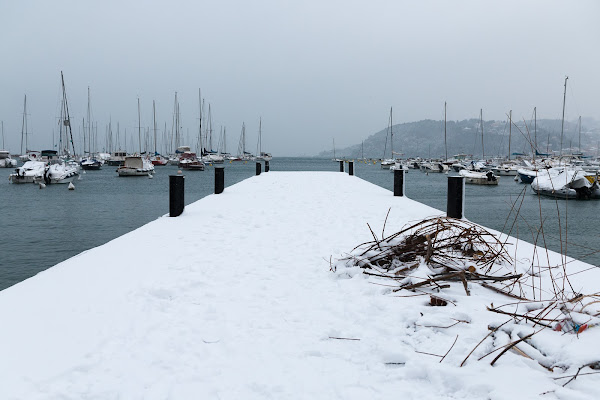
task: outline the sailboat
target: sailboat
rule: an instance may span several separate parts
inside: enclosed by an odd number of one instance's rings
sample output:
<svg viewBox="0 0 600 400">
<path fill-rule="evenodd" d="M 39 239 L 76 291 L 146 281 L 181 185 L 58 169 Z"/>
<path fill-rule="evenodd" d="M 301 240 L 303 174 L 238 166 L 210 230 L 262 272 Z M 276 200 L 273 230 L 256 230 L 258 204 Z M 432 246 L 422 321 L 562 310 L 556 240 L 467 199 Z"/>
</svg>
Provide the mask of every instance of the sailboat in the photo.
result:
<svg viewBox="0 0 600 400">
<path fill-rule="evenodd" d="M 381 168 L 384 169 L 388 169 L 395 165 L 395 162 L 393 148 L 393 133 L 392 112 L 392 108 L 390 108 L 389 126 L 387 127 L 389 128 L 388 132 L 390 137 L 391 157 L 392 158 L 386 159 L 385 158 L 385 153 L 386 149 L 384 147 L 384 153 L 383 158 L 381 162 Z M 387 135 L 386 137 L 386 145 L 387 143 Z"/>
<path fill-rule="evenodd" d="M 336 157 L 335 142 L 335 138 L 333 138 L 333 157 L 332 161 L 336 162 L 343 161 L 342 159 Z"/>
<path fill-rule="evenodd" d="M 79 176 L 79 165 L 73 159 L 75 155 L 75 150 L 71 128 L 66 91 L 64 81 L 64 77 L 61 70 L 62 103 L 61 104 L 61 115 L 59 121 L 59 151 L 46 150 L 42 152 L 42 159 L 47 162 L 43 178 L 44 184 L 65 184 L 70 183 Z"/>
<path fill-rule="evenodd" d="M 244 161 L 246 162 L 252 160 L 256 159 L 255 158 L 251 153 L 246 151 L 246 133 L 245 124 L 243 121 L 242 125 L 240 137 L 238 147 L 238 153 L 237 157 L 240 161 Z"/>
<path fill-rule="evenodd" d="M 124 165 L 119 167 L 117 170 L 118 176 L 126 177 L 129 176 L 150 176 L 154 171 L 154 167 L 151 162 L 141 157 L 141 122 L 140 103 L 138 97 L 138 131 L 139 155 L 135 156 L 129 156 L 125 157 Z"/>
<path fill-rule="evenodd" d="M 37 160 L 33 161 L 27 161 L 22 167 L 17 169 L 15 174 L 9 175 L 9 180 L 13 183 L 33 183 L 60 184 L 71 183 L 79 174 L 79 167 L 76 162 L 71 160 L 75 152 L 69 114 L 63 74 L 61 70 L 62 99 L 61 108 L 61 115 L 59 121 L 59 151 L 53 150 L 43 150 Z"/>
<path fill-rule="evenodd" d="M 208 115 L 207 132 L 207 138 L 206 142 L 208 145 L 208 150 L 204 149 L 202 153 L 202 159 L 205 163 L 214 164 L 220 164 L 224 163 L 224 157 L 217 151 L 213 150 L 212 145 L 212 133 L 213 131 L 212 126 L 212 122 L 211 107 L 209 103 Z"/>
<path fill-rule="evenodd" d="M 22 162 L 31 161 L 38 161 L 41 155 L 39 151 L 29 150 L 28 145 L 28 137 L 30 133 L 28 132 L 27 117 L 27 97 L 28 96 L 24 95 L 24 103 L 22 124 L 21 141 L 21 152 L 19 158 Z M 23 150 L 23 146 L 25 143 L 25 150 Z"/>
<path fill-rule="evenodd" d="M 512 126 L 512 109 L 509 112 L 509 129 L 508 152 L 508 160 L 500 165 L 492 169 L 495 175 L 500 176 L 517 176 L 519 167 L 515 162 L 511 160 L 511 148 Z"/>
<path fill-rule="evenodd" d="M 91 108 L 90 101 L 90 89 L 88 86 L 87 119 L 88 145 L 87 153 L 87 157 L 81 160 L 80 164 L 82 169 L 87 170 L 100 170 L 103 163 L 93 155 L 91 150 L 92 136 Z"/>
<path fill-rule="evenodd" d="M 258 137 L 257 150 L 257 154 L 256 159 L 259 160 L 269 161 L 273 158 L 272 157 L 270 153 L 266 153 L 262 151 L 262 120 L 263 119 L 259 118 L 259 130 Z"/>
<path fill-rule="evenodd" d="M 155 102 L 153 99 L 153 118 L 154 140 L 154 154 L 150 159 L 151 163 L 155 166 L 163 166 L 167 165 L 168 161 L 169 160 L 165 157 L 161 156 L 157 151 L 157 138 L 156 117 L 155 106 Z"/>
</svg>

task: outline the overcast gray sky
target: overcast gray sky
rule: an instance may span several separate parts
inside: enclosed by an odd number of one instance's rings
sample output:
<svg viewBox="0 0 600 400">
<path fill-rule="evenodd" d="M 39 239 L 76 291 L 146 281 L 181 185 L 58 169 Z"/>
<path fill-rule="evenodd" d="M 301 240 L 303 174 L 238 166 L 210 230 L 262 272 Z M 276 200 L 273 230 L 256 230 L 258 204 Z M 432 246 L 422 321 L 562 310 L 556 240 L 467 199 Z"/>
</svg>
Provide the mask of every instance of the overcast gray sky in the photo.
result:
<svg viewBox="0 0 600 400">
<path fill-rule="evenodd" d="M 596 0 L 564 1 L 542 0 L 467 1 L 335 0 L 253 0 L 149 1 L 117 0 L 90 1 L 74 0 L 4 0 L 0 6 L 0 120 L 4 121 L 6 145 L 13 153 L 20 150 L 23 97 L 27 93 L 31 148 L 40 149 L 51 145 L 60 103 L 60 70 L 64 71 L 72 119 L 79 122 L 86 114 L 88 85 L 91 91 L 94 120 L 102 133 L 110 117 L 132 133 L 137 125 L 137 97 L 141 98 L 143 127 L 152 124 L 152 100 L 156 100 L 159 127 L 171 126 L 174 92 L 178 92 L 184 134 L 196 135 L 198 120 L 198 87 L 211 105 L 215 130 L 227 126 L 228 150 L 236 151 L 242 121 L 246 123 L 249 148 L 255 149 L 259 115 L 263 120 L 263 149 L 276 155 L 311 155 L 330 147 L 334 136 L 338 147 L 358 143 L 369 135 L 387 126 L 390 106 L 394 107 L 394 123 L 443 118 L 443 102 L 448 101 L 448 119 L 477 118 L 482 107 L 485 119 L 503 119 L 510 108 L 515 119 L 529 119 L 535 106 L 540 118 L 561 118 L 564 77 L 568 75 L 567 118 L 574 119 L 580 115 L 600 119 L 600 2 Z"/>
</svg>

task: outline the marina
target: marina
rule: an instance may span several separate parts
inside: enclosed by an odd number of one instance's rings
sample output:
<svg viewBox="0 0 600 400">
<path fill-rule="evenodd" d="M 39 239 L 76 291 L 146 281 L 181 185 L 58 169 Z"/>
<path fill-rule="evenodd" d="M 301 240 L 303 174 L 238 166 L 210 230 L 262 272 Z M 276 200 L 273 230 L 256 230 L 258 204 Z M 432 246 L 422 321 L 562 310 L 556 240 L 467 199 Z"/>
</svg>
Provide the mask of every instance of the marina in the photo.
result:
<svg viewBox="0 0 600 400">
<path fill-rule="evenodd" d="M 153 177 L 119 178 L 114 167 L 105 166 L 99 171 L 80 171 L 82 179 L 73 181 L 76 190 L 68 191 L 65 185 L 50 185 L 42 191 L 37 185 L 14 185 L 7 181 L 12 169 L 1 169 L 0 211 L 3 216 L 3 228 L 10 240 L 0 241 L 0 289 L 4 289 L 77 254 L 103 244 L 168 213 L 168 176 L 178 172 L 177 166 L 168 165 L 157 170 Z M 509 177 L 502 177 L 496 186 L 469 185 L 465 190 L 465 218 L 531 242 L 543 239 L 548 248 L 595 265 L 600 265 L 596 219 L 588 217 L 599 213 L 600 201 L 555 200 L 551 198 L 536 196 L 530 186 L 518 183 Z M 405 196 L 440 210 L 446 210 L 447 174 L 428 174 L 412 168 L 405 176 Z M 329 160 L 309 158 L 275 158 L 269 162 L 273 171 L 338 171 L 338 165 Z M 184 173 L 186 182 L 185 201 L 189 204 L 214 192 L 214 167 L 207 166 L 206 171 Z M 393 190 L 393 178 L 390 172 L 372 163 L 354 162 L 355 176 L 389 190 Z M 226 187 L 255 175 L 255 161 L 224 163 Z M 544 236 L 538 235 L 541 214 L 544 225 Z M 174 233 L 164 232 L 166 236 Z"/>
<path fill-rule="evenodd" d="M 400 394 L 406 398 L 447 399 L 461 397 L 537 398 L 542 391 L 562 390 L 573 398 L 595 391 L 599 375 L 589 375 L 564 389 L 562 385 L 578 367 L 596 362 L 596 353 L 588 350 L 598 339 L 597 318 L 586 315 L 600 311 L 592 295 L 571 306 L 573 318 L 561 317 L 555 284 L 562 284 L 565 271 L 577 293 L 565 286 L 559 293 L 566 298 L 598 291 L 599 269 L 553 252 L 464 221 L 460 225 L 479 235 L 498 234 L 499 248 L 490 236 L 486 239 L 510 264 L 497 260 L 489 273 L 475 258 L 452 261 L 466 280 L 433 285 L 429 276 L 440 273 L 440 266 L 428 265 L 422 260 L 411 266 L 410 280 L 391 281 L 403 264 L 397 260 L 376 274 L 353 265 L 363 250 L 354 248 L 375 238 L 384 250 L 391 242 L 386 238 L 414 223 L 448 224 L 444 212 L 392 192 L 358 177 L 339 172 L 273 171 L 228 184 L 222 194 L 207 195 L 187 205 L 182 215 L 172 219 L 165 215 L 109 242 L 82 253 L 0 293 L 0 351 L 5 362 L 0 363 L 4 394 L 10 398 L 72 397 L 117 398 L 264 398 L 276 393 L 278 398 L 391 398 Z M 516 303 L 507 293 L 544 301 L 553 329 L 538 329 L 504 314 Z M 99 177 L 113 186 L 122 182 L 141 182 L 129 191 L 131 214 L 163 196 L 149 195 L 158 179 L 141 178 L 130 181 L 112 175 Z M 504 343 L 489 339 L 485 348 L 475 345 L 500 323 L 505 329 L 497 334 L 536 339 L 519 345 L 529 356 L 508 352 L 485 358 L 490 349 Z M 507 289 L 501 282 L 479 283 L 480 279 L 520 279 L 520 284 L 535 283 Z M 50 189 L 10 185 L 36 196 L 58 195 Z M 200 195 L 198 182 L 186 176 L 186 194 Z M 357 174 L 373 170 L 389 179 L 391 174 L 373 165 L 355 168 Z M 97 222 L 87 219 L 76 234 L 97 231 Z M 28 253 L 37 251 L 40 243 L 31 232 Z M 90 171 L 74 192 L 62 191 L 67 195 L 82 193 Z M 319 166 L 314 160 L 297 160 L 295 166 Z M 522 312 L 536 313 L 534 304 L 524 303 Z M 411 282 L 419 290 L 396 291 Z M 510 372 L 510 386 L 497 377 Z M 410 171 L 415 182 L 427 175 Z M 62 207 L 64 217 L 78 207 Z M 423 397 L 423 379 L 431 380 Z M 108 203 L 115 191 L 98 200 Z M 439 179 L 431 191 L 440 191 Z M 473 185 L 481 190 L 498 188 Z M 432 257 L 444 256 L 435 250 Z"/>
<path fill-rule="evenodd" d="M 3 65 L 0 116 L 0 400 L 196 400 L 379 399 L 458 400 L 597 400 L 600 381 L 600 92 L 598 43 L 600 2 L 447 1 L 305 2 L 74 2 L 12 2 L 3 9 Z"/>
</svg>

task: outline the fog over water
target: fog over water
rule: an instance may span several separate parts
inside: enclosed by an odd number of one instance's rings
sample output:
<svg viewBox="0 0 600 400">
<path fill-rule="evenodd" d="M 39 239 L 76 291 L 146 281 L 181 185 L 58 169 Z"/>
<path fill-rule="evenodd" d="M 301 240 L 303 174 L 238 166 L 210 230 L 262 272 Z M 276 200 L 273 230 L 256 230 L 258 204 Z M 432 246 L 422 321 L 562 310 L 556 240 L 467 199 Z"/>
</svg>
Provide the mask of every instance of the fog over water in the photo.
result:
<svg viewBox="0 0 600 400">
<path fill-rule="evenodd" d="M 569 75 L 566 118 L 573 121 L 580 115 L 600 120 L 600 79 L 597 70 L 600 60 L 598 50 L 600 2 L 589 0 L 573 2 L 547 1 L 407 1 L 377 0 L 373 1 L 309 0 L 300 2 L 259 0 L 255 1 L 120 1 L 27 0 L 4 2 L 0 8 L 2 71 L 0 98 L 0 118 L 4 123 L 5 146 L 13 153 L 20 152 L 23 98 L 26 93 L 30 149 L 51 148 L 60 105 L 60 70 L 64 71 L 77 147 L 82 147 L 79 126 L 87 111 L 87 91 L 90 87 L 93 122 L 97 122 L 100 147 L 109 119 L 131 138 L 138 125 L 137 101 L 140 97 L 143 128 L 152 125 L 152 101 L 156 100 L 158 127 L 172 129 L 174 94 L 178 93 L 184 142 L 193 143 L 198 129 L 198 88 L 211 107 L 214 132 L 226 126 L 228 151 L 236 151 L 242 122 L 246 123 L 249 147 L 255 151 L 259 117 L 262 121 L 263 149 L 277 155 L 312 155 L 331 147 L 333 137 L 339 147 L 351 146 L 387 126 L 389 108 L 393 106 L 395 123 L 443 118 L 444 101 L 448 102 L 449 120 L 476 118 L 483 107 L 485 119 L 503 120 L 512 108 L 514 119 L 528 118 L 536 106 L 539 118 L 561 118 L 565 75 Z M 127 141 L 128 151 L 138 148 Z"/>
</svg>

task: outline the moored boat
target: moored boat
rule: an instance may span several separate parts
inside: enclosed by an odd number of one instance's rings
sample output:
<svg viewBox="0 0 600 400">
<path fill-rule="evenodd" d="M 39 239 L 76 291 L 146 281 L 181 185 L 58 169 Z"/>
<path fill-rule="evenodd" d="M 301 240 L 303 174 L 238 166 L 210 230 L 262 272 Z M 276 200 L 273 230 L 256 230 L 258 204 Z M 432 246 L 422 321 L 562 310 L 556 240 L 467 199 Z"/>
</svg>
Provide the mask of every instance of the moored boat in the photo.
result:
<svg viewBox="0 0 600 400">
<path fill-rule="evenodd" d="M 198 170 L 202 171 L 206 168 L 203 162 L 197 158 L 196 153 L 191 152 L 187 151 L 180 155 L 179 163 L 178 166 L 183 169 L 190 170 Z"/>
<path fill-rule="evenodd" d="M 550 168 L 547 173 L 536 177 L 531 184 L 532 189 L 538 194 L 555 198 L 564 199 L 600 199 L 600 185 L 598 181 L 598 176 L 587 173 L 580 169 L 576 169 L 568 167 Z"/>
<path fill-rule="evenodd" d="M 147 176 L 151 175 L 154 170 L 154 166 L 149 161 L 144 159 L 140 156 L 129 156 L 125 158 L 124 165 L 119 167 L 117 170 L 118 176 Z"/>
<path fill-rule="evenodd" d="M 462 169 L 464 170 L 459 171 L 460 176 L 464 176 L 466 184 L 489 185 L 498 185 L 499 178 L 491 171 L 483 172 L 471 171 L 466 169 Z"/>
<path fill-rule="evenodd" d="M 100 170 L 102 166 L 102 162 L 98 159 L 95 157 L 90 157 L 83 159 L 80 163 L 81 168 L 85 170 Z"/>
<path fill-rule="evenodd" d="M 0 168 L 12 168 L 17 166 L 17 160 L 11 158 L 10 153 L 9 151 L 5 150 L 0 150 Z"/>
<path fill-rule="evenodd" d="M 154 156 L 150 157 L 150 159 L 151 163 L 155 166 L 164 166 L 168 164 L 169 163 L 169 159 L 160 155 L 161 154 L 155 154 Z"/>
<path fill-rule="evenodd" d="M 33 183 L 39 179 L 43 179 L 46 163 L 39 161 L 27 161 L 21 167 L 16 168 L 15 173 L 9 175 L 9 181 L 14 184 L 29 183 Z"/>
<path fill-rule="evenodd" d="M 109 166 L 121 166 L 124 164 L 125 158 L 128 154 L 124 151 L 116 151 L 111 154 L 111 155 L 107 162 Z"/>
<path fill-rule="evenodd" d="M 56 184 L 65 184 L 70 183 L 79 176 L 79 170 L 77 166 L 63 161 L 58 163 L 51 164 L 46 166 L 43 176 L 35 179 L 35 183 Z"/>
</svg>

